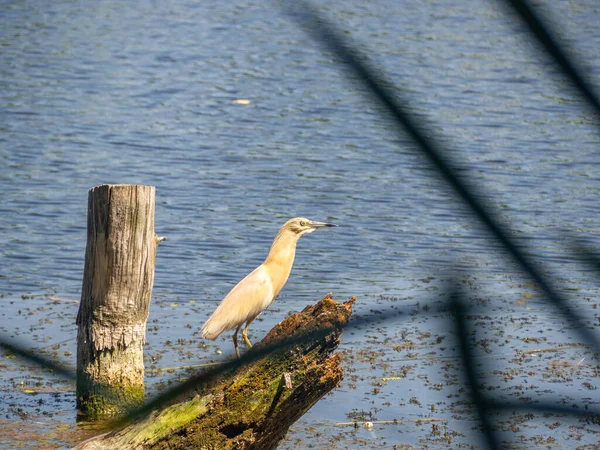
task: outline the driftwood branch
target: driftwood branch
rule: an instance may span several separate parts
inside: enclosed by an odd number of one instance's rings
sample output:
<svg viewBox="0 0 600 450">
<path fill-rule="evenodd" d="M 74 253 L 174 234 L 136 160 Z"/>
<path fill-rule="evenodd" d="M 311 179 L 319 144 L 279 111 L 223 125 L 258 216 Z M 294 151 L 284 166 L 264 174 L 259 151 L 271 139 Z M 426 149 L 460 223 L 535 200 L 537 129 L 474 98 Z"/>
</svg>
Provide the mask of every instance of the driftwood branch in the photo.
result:
<svg viewBox="0 0 600 450">
<path fill-rule="evenodd" d="M 268 333 L 264 339 L 250 350 L 247 356 L 261 355 L 246 365 L 237 367 L 217 376 L 208 376 L 206 382 L 167 407 L 154 411 L 124 428 L 91 439 L 76 446 L 77 450 L 114 449 L 274 449 L 290 427 L 323 396 L 338 385 L 342 379 L 341 355 L 332 353 L 338 346 L 343 329 L 350 317 L 354 298 L 342 304 L 335 302 L 329 294 L 319 302 L 287 318 Z M 314 335 L 320 334 L 319 338 L 310 339 L 281 347 L 280 344 L 299 336 Z M 277 350 L 263 354 L 264 350 L 277 345 Z"/>
</svg>

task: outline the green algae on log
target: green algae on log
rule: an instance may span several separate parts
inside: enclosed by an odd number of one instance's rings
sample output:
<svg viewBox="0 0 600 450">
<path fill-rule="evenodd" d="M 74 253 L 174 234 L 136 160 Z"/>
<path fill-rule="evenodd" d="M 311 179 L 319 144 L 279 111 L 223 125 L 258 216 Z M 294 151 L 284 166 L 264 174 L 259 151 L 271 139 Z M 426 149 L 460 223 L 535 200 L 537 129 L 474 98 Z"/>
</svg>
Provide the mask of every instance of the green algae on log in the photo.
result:
<svg viewBox="0 0 600 450">
<path fill-rule="evenodd" d="M 81 450 L 109 449 L 274 449 L 292 424 L 314 405 L 319 399 L 338 385 L 342 379 L 341 355 L 331 353 L 338 347 L 343 329 L 350 317 L 355 297 L 344 303 L 338 303 L 329 294 L 316 304 L 288 317 L 269 332 L 267 336 L 249 351 L 261 356 L 245 365 L 238 366 L 216 377 L 211 375 L 206 382 L 171 405 L 123 428 L 82 442 L 74 449 Z M 315 338 L 279 346 L 289 340 L 313 334 Z M 272 346 L 278 346 L 277 350 L 261 355 L 262 351 Z"/>
</svg>

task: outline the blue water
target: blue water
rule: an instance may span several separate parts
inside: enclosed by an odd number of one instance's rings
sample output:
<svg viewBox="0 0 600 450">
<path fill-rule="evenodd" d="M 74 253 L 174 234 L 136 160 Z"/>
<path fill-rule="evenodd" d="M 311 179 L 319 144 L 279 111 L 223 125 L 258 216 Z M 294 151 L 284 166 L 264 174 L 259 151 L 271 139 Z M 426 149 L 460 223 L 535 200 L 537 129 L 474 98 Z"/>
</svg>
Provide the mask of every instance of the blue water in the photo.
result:
<svg viewBox="0 0 600 450">
<path fill-rule="evenodd" d="M 0 14 L 0 291 L 3 310 L 0 332 L 35 344 L 28 320 L 16 310 L 36 310 L 56 298 L 79 300 L 86 239 L 87 190 L 105 182 L 156 185 L 156 233 L 169 239 L 159 246 L 150 320 L 149 352 L 163 350 L 164 341 L 178 337 L 199 340 L 195 332 L 231 287 L 264 259 L 272 239 L 285 219 L 299 215 L 340 224 L 339 228 L 313 234 L 300 240 L 294 271 L 276 304 L 250 329 L 257 340 L 290 311 L 297 311 L 332 290 L 339 300 L 356 294 L 358 315 L 390 304 L 389 298 L 427 299 L 432 287 L 419 279 L 447 277 L 449 269 L 458 267 L 487 293 L 500 295 L 511 304 L 525 278 L 450 191 L 407 137 L 398 133 L 361 87 L 344 75 L 345 68 L 282 12 L 277 3 L 236 0 L 228 2 L 179 0 L 172 2 L 3 2 Z M 426 118 L 432 134 L 441 137 L 448 156 L 511 230 L 511 234 L 536 258 L 585 313 L 589 323 L 598 325 L 598 312 L 591 305 L 598 295 L 597 280 L 573 255 L 566 233 L 597 242 L 600 167 L 598 121 L 501 2 L 476 0 L 430 2 L 319 2 L 319 9 L 360 44 L 358 48 L 398 86 L 416 115 Z M 551 16 L 562 42 L 571 48 L 597 87 L 600 70 L 600 10 L 593 0 L 580 0 L 537 7 Z M 73 338 L 77 303 L 62 302 L 55 324 L 39 324 L 46 343 Z M 349 402 L 346 410 L 317 406 L 307 417 L 315 422 L 342 421 L 357 399 L 338 390 L 323 403 Z M 398 419 L 404 408 L 377 405 Z M 164 366 L 181 365 L 177 355 L 163 358 Z M 556 315 L 540 319 L 540 327 L 562 320 Z M 229 341 L 217 341 L 223 353 L 232 354 Z"/>
</svg>

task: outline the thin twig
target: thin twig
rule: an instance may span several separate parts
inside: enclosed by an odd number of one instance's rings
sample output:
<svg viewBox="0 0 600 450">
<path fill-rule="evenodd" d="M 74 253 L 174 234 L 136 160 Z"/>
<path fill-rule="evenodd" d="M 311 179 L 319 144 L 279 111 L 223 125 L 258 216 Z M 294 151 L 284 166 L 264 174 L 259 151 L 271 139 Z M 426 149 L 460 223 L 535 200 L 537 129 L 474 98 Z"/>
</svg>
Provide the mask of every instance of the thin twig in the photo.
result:
<svg viewBox="0 0 600 450">
<path fill-rule="evenodd" d="M 190 365 L 164 368 L 148 369 L 147 368 L 146 372 L 153 373 L 165 371 L 170 371 L 187 369 L 213 366 L 223 364 L 220 362 L 213 362 L 211 363 L 207 363 Z"/>
<path fill-rule="evenodd" d="M 535 349 L 522 351 L 523 354 L 535 354 L 551 352 L 556 352 L 569 349 L 572 348 L 577 348 L 586 347 L 582 344 L 568 344 L 568 345 L 557 347 L 541 349 Z"/>
<path fill-rule="evenodd" d="M 447 423 L 448 420 L 437 418 L 423 418 L 419 419 L 381 420 L 365 421 L 343 422 L 333 423 L 334 426 L 350 426 L 363 425 L 367 423 L 370 423 L 374 425 L 379 424 L 390 424 L 413 423 L 423 423 L 440 422 Z"/>
</svg>

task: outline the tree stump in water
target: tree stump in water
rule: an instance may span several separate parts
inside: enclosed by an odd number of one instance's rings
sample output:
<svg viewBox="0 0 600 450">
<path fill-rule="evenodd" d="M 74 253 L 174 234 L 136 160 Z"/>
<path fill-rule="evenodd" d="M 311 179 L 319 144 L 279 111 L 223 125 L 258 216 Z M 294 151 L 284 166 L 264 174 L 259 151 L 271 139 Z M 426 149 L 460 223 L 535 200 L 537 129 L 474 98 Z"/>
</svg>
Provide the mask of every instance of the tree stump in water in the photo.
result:
<svg viewBox="0 0 600 450">
<path fill-rule="evenodd" d="M 214 369 L 195 375 L 194 389 L 179 397 L 176 403 L 152 412 L 147 416 L 119 430 L 95 437 L 78 445 L 76 450 L 117 449 L 253 449 L 257 450 L 274 449 L 287 432 L 288 428 L 306 412 L 323 396 L 338 385 L 343 377 L 340 354 L 330 355 L 338 346 L 343 329 L 350 317 L 354 298 L 342 304 L 335 302 L 329 294 L 319 302 L 287 318 L 273 329 L 242 358 L 251 362 L 217 374 Z"/>
<path fill-rule="evenodd" d="M 143 347 L 146 335 L 146 323 L 153 284 L 157 243 L 165 239 L 156 237 L 154 230 L 155 188 L 151 186 L 127 185 L 103 185 L 90 189 L 88 200 L 88 220 L 87 243 L 81 301 L 77 318 L 78 331 L 77 346 L 77 407 L 90 418 L 120 414 L 133 406 L 144 404 L 144 376 Z"/>
</svg>

